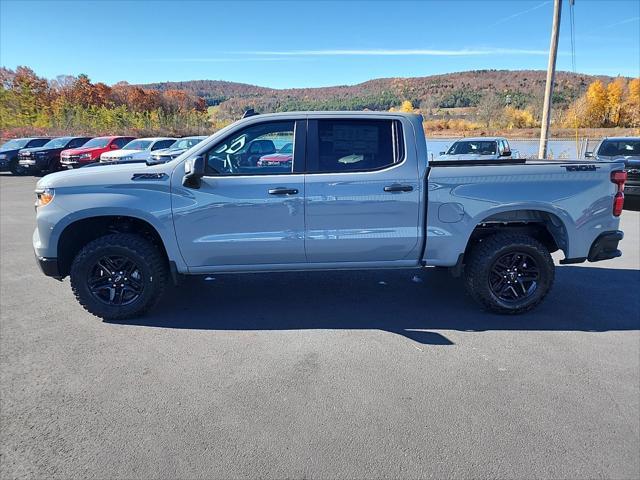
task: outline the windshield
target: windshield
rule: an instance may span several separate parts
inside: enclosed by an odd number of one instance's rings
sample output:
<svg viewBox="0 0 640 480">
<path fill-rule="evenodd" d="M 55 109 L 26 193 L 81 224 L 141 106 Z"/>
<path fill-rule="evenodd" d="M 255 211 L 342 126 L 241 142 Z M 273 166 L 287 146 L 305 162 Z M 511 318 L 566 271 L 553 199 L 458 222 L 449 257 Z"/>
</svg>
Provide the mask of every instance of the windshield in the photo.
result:
<svg viewBox="0 0 640 480">
<path fill-rule="evenodd" d="M 5 143 L 1 146 L 0 147 L 0 151 L 16 150 L 22 148 L 27 144 L 29 140 L 27 139 L 14 139 Z"/>
<path fill-rule="evenodd" d="M 279 153 L 285 154 L 289 154 L 293 152 L 293 143 L 286 143 L 279 151 Z"/>
<path fill-rule="evenodd" d="M 618 156 L 622 157 L 631 156 L 640 156 L 640 139 L 629 139 L 627 140 L 608 140 L 604 141 L 599 148 L 598 153 L 599 156 L 609 156 L 614 157 Z"/>
<path fill-rule="evenodd" d="M 111 137 L 98 137 L 91 140 L 90 140 L 81 147 L 84 148 L 101 148 L 105 147 L 109 144 L 110 138 Z"/>
<path fill-rule="evenodd" d="M 58 148 L 65 147 L 73 137 L 59 137 L 61 138 L 56 138 L 51 140 L 45 144 L 44 143 L 43 148 Z"/>
<path fill-rule="evenodd" d="M 133 140 L 125 145 L 122 150 L 145 150 L 149 148 L 151 146 L 152 142 L 151 140 Z"/>
<path fill-rule="evenodd" d="M 206 138 L 207 137 L 202 137 L 204 138 L 186 138 L 180 139 L 169 148 L 172 150 L 183 149 L 187 149 L 192 147 L 192 146 L 196 145 Z"/>
<path fill-rule="evenodd" d="M 497 150 L 497 145 L 495 141 L 460 141 L 453 144 L 447 152 L 448 155 L 476 154 L 483 155 L 495 155 Z"/>
</svg>

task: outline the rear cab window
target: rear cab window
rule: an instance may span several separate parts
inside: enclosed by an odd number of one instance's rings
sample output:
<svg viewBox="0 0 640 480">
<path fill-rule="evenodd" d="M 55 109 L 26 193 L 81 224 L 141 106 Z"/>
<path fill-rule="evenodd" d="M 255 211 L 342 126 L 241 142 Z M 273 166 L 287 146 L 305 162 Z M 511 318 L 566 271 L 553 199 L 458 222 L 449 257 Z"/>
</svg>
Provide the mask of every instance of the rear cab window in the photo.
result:
<svg viewBox="0 0 640 480">
<path fill-rule="evenodd" d="M 375 171 L 387 168 L 402 162 L 404 158 L 404 143 L 401 124 L 399 120 L 357 119 L 320 119 L 309 121 L 307 169 L 308 173 L 331 173 Z"/>
</svg>

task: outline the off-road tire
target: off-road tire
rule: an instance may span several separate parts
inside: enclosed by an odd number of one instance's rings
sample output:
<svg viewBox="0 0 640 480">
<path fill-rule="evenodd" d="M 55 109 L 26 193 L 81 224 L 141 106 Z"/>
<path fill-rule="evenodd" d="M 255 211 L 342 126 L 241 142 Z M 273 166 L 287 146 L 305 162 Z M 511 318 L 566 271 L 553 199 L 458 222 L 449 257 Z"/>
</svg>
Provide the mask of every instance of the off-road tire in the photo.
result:
<svg viewBox="0 0 640 480">
<path fill-rule="evenodd" d="M 116 233 L 104 236 L 92 241 L 82 248 L 71 264 L 70 277 L 72 290 L 78 302 L 90 313 L 105 320 L 120 320 L 140 316 L 154 306 L 160 298 L 167 283 L 168 271 L 166 259 L 156 246 L 140 236 L 134 234 Z M 125 305 L 110 305 L 102 302 L 94 296 L 89 289 L 88 282 L 91 270 L 101 257 L 106 255 L 123 255 L 134 261 L 139 268 L 143 283 L 143 289 L 141 295 L 132 303 Z"/>
<path fill-rule="evenodd" d="M 507 233 L 499 233 L 484 239 L 472 248 L 465 259 L 464 276 L 464 282 L 467 291 L 473 299 L 486 309 L 496 313 L 505 314 L 520 314 L 534 309 L 545 297 L 553 285 L 555 272 L 555 267 L 549 251 L 537 240 L 525 234 Z M 535 289 L 530 295 L 520 301 L 506 302 L 500 299 L 492 290 L 490 283 L 490 273 L 496 261 L 511 253 L 521 252 L 533 259 L 537 265 L 539 273 L 539 280 Z"/>
<path fill-rule="evenodd" d="M 10 172 L 14 175 L 20 176 L 25 174 L 25 169 L 19 165 L 19 159 L 15 159 L 10 162 L 9 167 Z"/>
</svg>

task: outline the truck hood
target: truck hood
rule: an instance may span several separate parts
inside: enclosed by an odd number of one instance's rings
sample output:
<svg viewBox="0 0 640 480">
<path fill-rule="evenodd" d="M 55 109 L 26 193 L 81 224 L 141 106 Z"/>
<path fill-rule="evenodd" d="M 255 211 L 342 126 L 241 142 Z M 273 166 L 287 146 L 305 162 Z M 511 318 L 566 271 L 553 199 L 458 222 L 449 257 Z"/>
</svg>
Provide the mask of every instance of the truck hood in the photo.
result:
<svg viewBox="0 0 640 480">
<path fill-rule="evenodd" d="M 146 150 L 136 150 L 128 149 L 124 150 L 122 149 L 120 150 L 108 151 L 104 153 L 108 154 L 109 158 L 119 158 L 125 156 L 138 154 L 146 152 Z"/>
<path fill-rule="evenodd" d="M 597 161 L 608 162 L 624 161 L 627 166 L 638 166 L 640 163 L 640 156 L 636 155 L 624 156 L 607 156 L 597 155 Z"/>
<path fill-rule="evenodd" d="M 92 147 L 88 148 L 79 148 L 62 150 L 64 151 L 62 153 L 69 155 L 78 155 L 87 153 L 91 153 L 98 152 L 104 150 L 104 147 Z"/>
<path fill-rule="evenodd" d="M 136 183 L 132 181 L 133 174 L 142 173 L 162 173 L 166 174 L 166 182 L 169 179 L 174 166 L 167 167 L 167 163 L 153 166 L 148 166 L 144 163 L 124 163 L 113 165 L 101 165 L 93 166 L 72 170 L 63 171 L 46 175 L 37 182 L 37 188 L 62 188 L 71 187 L 78 188 L 95 186 L 100 185 L 112 186 L 116 185 L 129 184 L 134 187 Z"/>
<path fill-rule="evenodd" d="M 34 154 L 40 152 L 50 153 L 51 152 L 59 152 L 65 149 L 63 147 L 59 148 L 55 148 L 34 147 L 30 148 L 20 149 L 20 153 L 33 155 Z"/>
</svg>

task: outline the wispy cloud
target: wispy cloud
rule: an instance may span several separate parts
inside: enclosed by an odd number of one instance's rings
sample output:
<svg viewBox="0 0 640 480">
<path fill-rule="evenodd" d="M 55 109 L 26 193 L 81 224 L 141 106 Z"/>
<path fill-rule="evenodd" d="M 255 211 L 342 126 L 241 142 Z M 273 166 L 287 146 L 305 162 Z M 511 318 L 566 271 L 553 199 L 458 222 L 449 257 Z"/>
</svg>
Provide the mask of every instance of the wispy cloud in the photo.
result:
<svg viewBox="0 0 640 480">
<path fill-rule="evenodd" d="M 640 20 L 640 16 L 630 18 L 626 19 L 607 25 L 601 28 L 609 28 L 629 23 L 636 22 Z"/>
<path fill-rule="evenodd" d="M 509 21 L 510 20 L 526 14 L 530 12 L 534 11 L 547 5 L 551 3 L 551 1 L 547 0 L 535 6 L 530 8 L 513 14 L 498 20 L 494 23 L 487 26 L 487 28 L 491 28 Z"/>
<path fill-rule="evenodd" d="M 503 55 L 548 55 L 548 50 L 491 48 L 485 49 L 458 49 L 454 50 L 428 49 L 341 49 L 307 50 L 264 51 L 227 52 L 230 54 L 235 54 L 259 56 L 281 57 L 306 56 L 359 56 L 470 56 Z"/>
<path fill-rule="evenodd" d="M 147 62 L 194 63 L 214 63 L 259 62 L 283 61 L 287 59 L 281 56 L 275 57 L 263 57 L 261 56 L 252 58 L 244 57 L 239 58 L 237 57 L 195 57 L 153 58 L 146 58 L 142 60 Z"/>
</svg>

